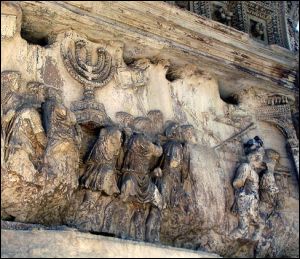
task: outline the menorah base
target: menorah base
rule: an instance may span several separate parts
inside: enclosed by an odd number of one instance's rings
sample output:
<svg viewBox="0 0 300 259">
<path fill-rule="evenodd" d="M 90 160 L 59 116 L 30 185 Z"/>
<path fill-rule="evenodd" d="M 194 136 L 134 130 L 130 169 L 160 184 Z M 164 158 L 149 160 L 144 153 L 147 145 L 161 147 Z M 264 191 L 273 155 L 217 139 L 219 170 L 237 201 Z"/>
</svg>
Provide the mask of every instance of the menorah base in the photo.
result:
<svg viewBox="0 0 300 259">
<path fill-rule="evenodd" d="M 75 114 L 78 123 L 80 124 L 87 125 L 90 127 L 94 128 L 103 126 L 111 123 L 111 120 L 109 116 L 107 116 L 105 108 L 103 104 L 96 101 L 97 100 L 91 99 L 85 99 L 71 103 L 71 109 Z"/>
</svg>

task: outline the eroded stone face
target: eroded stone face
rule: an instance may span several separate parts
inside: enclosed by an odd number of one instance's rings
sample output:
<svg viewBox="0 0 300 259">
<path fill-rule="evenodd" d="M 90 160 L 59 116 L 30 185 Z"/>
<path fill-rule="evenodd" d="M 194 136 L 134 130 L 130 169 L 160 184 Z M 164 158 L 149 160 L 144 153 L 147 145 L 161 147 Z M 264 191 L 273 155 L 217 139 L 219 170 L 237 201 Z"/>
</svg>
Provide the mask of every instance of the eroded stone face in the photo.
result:
<svg viewBox="0 0 300 259">
<path fill-rule="evenodd" d="M 258 89 L 254 87 L 235 92 L 236 105 L 225 103 L 220 97 L 218 80 L 203 68 L 191 64 L 177 67 L 164 58 L 140 58 L 128 65 L 123 60 L 124 52 L 133 42 L 121 42 L 117 34 L 113 41 L 100 34 L 95 38 L 91 38 L 66 26 L 47 47 L 32 45 L 21 38 L 19 32 L 21 15 L 19 7 L 4 3 L 5 11 L 2 45 L 1 94 L 1 218 L 21 222 L 45 224 L 50 226 L 65 224 L 81 230 L 134 240 L 165 244 L 217 253 L 223 256 L 246 256 L 265 257 L 296 256 L 298 246 L 295 241 L 299 240 L 298 186 L 296 177 L 299 173 L 298 140 L 293 126 L 290 105 L 293 98 L 280 92 L 267 91 L 265 86 Z M 44 8 L 55 17 L 60 11 Z M 30 9 L 24 4 L 24 14 L 26 19 Z M 9 56 L 4 51 L 13 49 L 13 53 Z M 253 86 L 257 79 L 253 78 L 249 85 Z M 15 16 L 16 22 L 10 17 Z"/>
</svg>

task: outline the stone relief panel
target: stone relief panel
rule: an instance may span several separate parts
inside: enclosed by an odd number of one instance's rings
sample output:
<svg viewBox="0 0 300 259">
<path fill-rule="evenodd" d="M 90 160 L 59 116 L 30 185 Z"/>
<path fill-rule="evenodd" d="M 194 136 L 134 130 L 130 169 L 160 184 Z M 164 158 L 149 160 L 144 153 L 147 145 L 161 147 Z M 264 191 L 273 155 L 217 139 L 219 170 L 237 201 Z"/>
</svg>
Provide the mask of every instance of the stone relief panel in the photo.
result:
<svg viewBox="0 0 300 259">
<path fill-rule="evenodd" d="M 33 168 L 31 173 L 23 177 L 18 184 L 12 184 L 25 189 L 27 194 L 32 190 L 27 187 L 28 182 L 38 184 L 36 194 L 44 193 L 42 197 L 34 202 L 29 199 L 27 204 L 10 203 L 13 188 L 10 180 L 11 174 L 20 173 L 20 167 L 13 169 L 14 156 L 19 153 L 3 150 L 9 156 L 3 164 L 7 174 L 3 176 L 3 218 L 12 216 L 21 221 L 35 221 L 50 224 L 57 222 L 64 222 L 81 230 L 107 234 L 119 237 L 158 242 L 193 248 L 204 247 L 204 240 L 198 237 L 193 241 L 189 241 L 196 237 L 189 231 L 193 228 L 198 230 L 196 236 L 200 233 L 217 240 L 220 234 L 209 230 L 218 224 L 212 220 L 207 222 L 205 214 L 207 204 L 203 201 L 220 197 L 224 189 L 218 193 L 214 191 L 205 198 L 199 182 L 205 178 L 204 174 L 199 178 L 195 174 L 201 167 L 197 167 L 194 158 L 198 158 L 204 173 L 207 168 L 208 157 L 194 146 L 198 141 L 194 126 L 181 124 L 175 121 L 165 121 L 162 111 L 156 110 L 149 111 L 144 117 L 131 115 L 125 112 L 118 112 L 115 116 L 116 120 L 106 125 L 94 127 L 99 133 L 95 142 L 84 157 L 79 152 L 82 141 L 82 125 L 78 124 L 75 114 L 62 104 L 60 89 L 37 82 L 29 82 L 27 86 L 28 96 L 23 100 L 20 94 L 7 94 L 3 96 L 2 110 L 9 118 L 3 117 L 3 125 L 8 122 L 13 127 L 14 123 L 26 121 L 28 126 L 16 126 L 19 131 L 4 130 L 2 137 L 4 143 L 10 140 L 9 149 L 20 150 L 20 157 Z M 256 254 L 265 253 L 264 242 L 262 240 L 264 224 L 257 219 L 258 202 L 256 194 L 261 192 L 261 201 L 266 203 L 266 208 L 272 208 L 278 203 L 273 200 L 278 195 L 276 181 L 274 177 L 274 166 L 278 160 L 277 152 L 266 152 L 265 172 L 259 181 L 251 170 L 249 174 L 254 177 L 255 195 L 251 199 L 236 197 L 236 203 L 239 221 L 237 230 L 229 226 L 228 231 L 234 231 L 241 234 L 232 234 L 229 238 L 219 242 L 217 247 L 211 246 L 213 251 L 220 251 L 234 239 L 233 248 L 237 249 L 244 235 L 248 236 L 253 220 L 259 230 L 257 237 L 247 237 L 253 242 L 263 242 L 253 247 Z M 2 72 L 3 93 L 6 87 L 19 91 L 20 72 Z M 222 168 L 216 164 L 214 174 L 208 182 L 212 189 L 216 180 L 222 186 L 225 179 L 216 175 L 222 172 Z M 15 119 L 10 120 L 10 99 L 21 100 L 21 108 L 11 107 L 19 111 Z M 251 145 L 263 145 L 255 139 L 244 146 L 247 157 L 254 152 Z M 226 216 L 215 209 L 220 219 L 230 224 Z M 216 204 L 220 211 L 224 210 L 221 198 Z M 176 234 L 177 238 L 172 241 L 167 236 Z M 233 189 L 248 188 L 235 184 Z M 237 171 L 248 172 L 241 165 Z M 275 98 L 273 102 L 281 103 L 282 99 Z M 54 185 L 58 189 L 52 195 Z M 18 143 L 18 149 L 11 143 Z M 222 226 L 221 234 L 227 227 Z M 211 163 L 217 163 L 211 157 Z M 253 156 L 246 163 L 251 163 Z M 248 214 L 253 210 L 255 214 Z"/>
<path fill-rule="evenodd" d="M 74 114 L 61 103 L 56 93 L 57 89 L 50 88 L 39 82 L 28 82 L 25 88 L 21 86 L 21 74 L 13 71 L 3 71 L 1 75 L 1 88 L 5 94 L 1 103 L 2 123 L 1 139 L 4 144 L 1 148 L 4 156 L 1 166 L 4 170 L 2 176 L 2 202 L 4 215 L 11 215 L 20 221 L 29 221 L 38 219 L 43 222 L 57 222 L 60 218 L 60 214 L 73 192 L 78 187 L 78 170 L 80 135 Z M 54 196 L 52 195 L 55 188 L 57 191 Z M 22 192 L 15 191 L 17 187 Z M 19 91 L 23 88 L 26 92 Z M 49 210 L 53 213 L 48 214 Z M 53 207 L 57 208 L 51 211 Z"/>
<path fill-rule="evenodd" d="M 57 42 L 47 48 L 39 48 L 40 64 L 45 65 L 49 56 L 53 57 L 52 65 L 57 67 L 57 75 L 61 80 L 51 80 L 51 74 L 38 69 L 36 77 L 42 80 L 29 80 L 21 71 L 9 70 L 1 72 L 1 192 L 1 215 L 2 219 L 53 225 L 64 224 L 92 233 L 209 251 L 226 256 L 274 256 L 289 255 L 292 240 L 298 240 L 296 231 L 297 219 L 293 219 L 283 210 L 297 201 L 297 193 L 290 195 L 292 169 L 280 164 L 282 154 L 259 134 L 261 129 L 258 121 L 269 121 L 279 125 L 293 149 L 295 161 L 297 152 L 296 139 L 290 126 L 288 98 L 284 96 L 267 94 L 251 105 L 249 96 L 239 95 L 240 104 L 235 106 L 224 103 L 220 98 L 217 80 L 203 70 L 192 66 L 174 67 L 165 60 L 154 61 L 144 58 L 126 66 L 122 58 L 122 43 L 88 39 L 74 32 L 66 32 L 57 37 Z M 76 88 L 78 95 L 73 95 L 72 87 Z M 168 76 L 172 70 L 172 81 Z M 71 97 L 66 101 L 68 93 Z"/>
</svg>

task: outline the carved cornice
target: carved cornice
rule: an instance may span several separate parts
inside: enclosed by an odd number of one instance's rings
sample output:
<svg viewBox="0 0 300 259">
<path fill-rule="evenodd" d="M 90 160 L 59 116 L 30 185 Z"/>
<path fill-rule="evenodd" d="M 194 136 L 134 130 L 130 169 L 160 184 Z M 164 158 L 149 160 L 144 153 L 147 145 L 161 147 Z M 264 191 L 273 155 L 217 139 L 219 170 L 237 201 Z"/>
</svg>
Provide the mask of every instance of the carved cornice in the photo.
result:
<svg viewBox="0 0 300 259">
<path fill-rule="evenodd" d="M 158 55 L 169 58 L 173 63 L 193 63 L 203 67 L 217 76 L 219 80 L 227 81 L 226 77 L 241 77 L 258 82 L 255 84 L 265 84 L 270 86 L 282 88 L 288 91 L 293 90 L 298 59 L 293 52 L 274 45 L 267 46 L 250 39 L 247 34 L 206 18 L 180 9 L 163 2 L 142 1 L 136 2 L 124 2 L 120 1 L 112 2 L 67 1 L 47 2 L 37 2 L 26 1 L 20 2 L 24 15 L 24 28 L 45 34 L 50 33 L 55 34 L 72 26 L 76 31 L 86 34 L 88 38 L 95 39 L 106 38 L 112 40 L 120 40 L 124 42 L 135 42 L 141 50 L 132 58 L 139 58 L 143 55 Z M 125 45 L 125 58 L 127 54 Z M 136 53 L 130 51 L 131 55 Z"/>
</svg>

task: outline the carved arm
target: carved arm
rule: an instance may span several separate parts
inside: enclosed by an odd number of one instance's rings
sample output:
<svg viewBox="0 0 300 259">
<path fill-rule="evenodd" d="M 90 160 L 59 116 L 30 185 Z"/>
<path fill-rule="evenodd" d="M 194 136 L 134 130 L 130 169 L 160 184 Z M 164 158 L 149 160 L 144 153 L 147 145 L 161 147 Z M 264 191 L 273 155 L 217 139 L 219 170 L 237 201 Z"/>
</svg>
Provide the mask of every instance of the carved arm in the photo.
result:
<svg viewBox="0 0 300 259">
<path fill-rule="evenodd" d="M 233 187 L 236 189 L 238 189 L 244 186 L 246 180 L 247 180 L 250 170 L 250 166 L 247 164 L 241 164 L 237 170 L 236 176 L 233 182 Z"/>
</svg>

